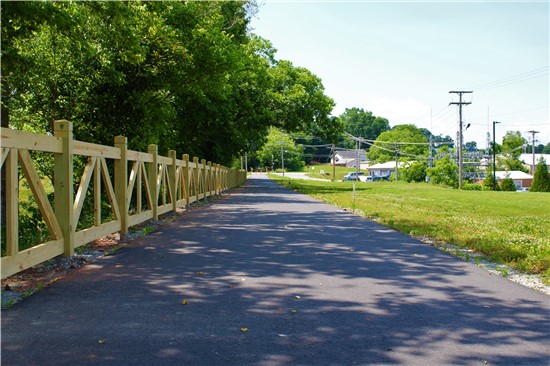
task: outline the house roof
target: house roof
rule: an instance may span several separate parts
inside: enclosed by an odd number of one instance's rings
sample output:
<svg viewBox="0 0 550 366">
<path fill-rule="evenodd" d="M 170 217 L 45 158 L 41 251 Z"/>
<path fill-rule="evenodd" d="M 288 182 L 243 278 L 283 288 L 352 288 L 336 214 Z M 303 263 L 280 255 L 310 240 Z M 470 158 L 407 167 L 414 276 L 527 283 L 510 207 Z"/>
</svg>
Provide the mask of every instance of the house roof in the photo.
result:
<svg viewBox="0 0 550 366">
<path fill-rule="evenodd" d="M 336 150 L 335 153 L 335 155 L 339 155 L 342 159 L 356 159 L 357 155 L 357 154 L 356 150 Z M 360 158 L 364 158 L 366 154 L 365 150 L 359 150 Z"/>
<path fill-rule="evenodd" d="M 500 180 L 505 178 L 508 177 L 515 180 L 528 179 L 532 179 L 533 177 L 534 176 L 528 174 L 521 171 L 496 171 L 495 173 L 497 180 Z"/>
<path fill-rule="evenodd" d="M 388 162 L 376 164 L 373 165 L 368 167 L 368 169 L 372 169 L 376 170 L 377 169 L 395 169 L 395 161 L 388 161 Z M 399 167 L 403 167 L 404 162 L 399 162 Z"/>
</svg>

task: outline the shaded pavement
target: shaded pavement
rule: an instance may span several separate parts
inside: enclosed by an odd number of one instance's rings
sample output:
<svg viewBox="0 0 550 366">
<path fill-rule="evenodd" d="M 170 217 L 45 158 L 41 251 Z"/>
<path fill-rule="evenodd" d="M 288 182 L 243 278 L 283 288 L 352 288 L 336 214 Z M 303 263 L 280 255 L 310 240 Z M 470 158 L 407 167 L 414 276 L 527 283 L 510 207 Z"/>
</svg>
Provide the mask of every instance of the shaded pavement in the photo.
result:
<svg viewBox="0 0 550 366">
<path fill-rule="evenodd" d="M 246 185 L 199 209 L 192 210 L 174 222 L 116 252 L 72 273 L 62 280 L 2 313 L 2 365 L 355 365 L 378 364 L 438 365 L 456 364 L 489 365 L 548 365 L 550 361 L 550 297 L 499 277 L 414 239 L 311 198 L 280 187 L 263 176 L 255 175 Z"/>
</svg>

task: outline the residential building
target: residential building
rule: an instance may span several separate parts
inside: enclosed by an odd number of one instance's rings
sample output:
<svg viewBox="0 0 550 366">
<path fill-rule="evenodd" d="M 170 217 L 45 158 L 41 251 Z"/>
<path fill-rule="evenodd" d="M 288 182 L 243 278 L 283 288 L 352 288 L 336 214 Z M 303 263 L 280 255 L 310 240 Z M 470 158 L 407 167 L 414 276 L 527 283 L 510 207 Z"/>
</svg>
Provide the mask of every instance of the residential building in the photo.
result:
<svg viewBox="0 0 550 366">
<path fill-rule="evenodd" d="M 356 163 L 357 155 L 357 150 L 350 149 L 348 150 L 336 150 L 332 159 L 331 160 L 331 164 L 335 163 L 334 164 L 338 166 L 354 167 L 358 164 Z M 359 152 L 359 163 L 367 162 L 366 154 L 365 150 L 360 149 Z"/>
<path fill-rule="evenodd" d="M 395 171 L 396 165 L 395 161 L 388 161 L 388 162 L 376 164 L 372 165 L 368 167 L 369 174 L 374 177 L 379 177 L 386 178 L 390 176 Z M 402 168 L 404 167 L 404 163 L 403 162 L 399 162 L 398 168 Z"/>
<path fill-rule="evenodd" d="M 533 159 L 533 154 L 529 153 L 525 153 L 527 154 L 521 154 L 519 158 L 520 161 L 522 161 L 531 174 L 534 174 Z M 535 167 L 538 162 L 539 162 L 541 158 L 545 158 L 544 159 L 547 165 L 547 166 L 550 173 L 550 154 L 534 154 L 535 156 Z"/>
<path fill-rule="evenodd" d="M 500 183 L 503 179 L 507 178 L 511 178 L 514 182 L 516 189 L 527 188 L 531 186 L 533 180 L 533 176 L 529 174 L 525 173 L 521 171 L 496 171 L 495 174 L 496 180 Z M 475 183 L 481 184 L 486 177 L 486 173 L 482 173 L 480 178 L 472 180 Z"/>
</svg>

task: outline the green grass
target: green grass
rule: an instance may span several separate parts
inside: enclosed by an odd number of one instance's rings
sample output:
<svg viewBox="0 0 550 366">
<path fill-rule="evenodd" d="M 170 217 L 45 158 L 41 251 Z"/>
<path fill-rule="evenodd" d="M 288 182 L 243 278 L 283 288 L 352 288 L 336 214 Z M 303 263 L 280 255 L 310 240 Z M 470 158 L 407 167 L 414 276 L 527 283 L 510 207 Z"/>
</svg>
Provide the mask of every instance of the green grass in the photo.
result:
<svg viewBox="0 0 550 366">
<path fill-rule="evenodd" d="M 304 170 L 309 174 L 306 175 L 313 178 L 332 179 L 333 169 L 332 165 L 313 165 L 314 169 L 309 168 Z M 355 172 L 356 168 L 336 166 L 335 168 L 336 172 L 335 176 L 337 181 L 341 181 L 346 174 L 351 172 Z M 321 169 L 327 174 L 323 174 L 325 175 L 320 174 Z M 369 173 L 363 170 L 366 176 Z"/>
<path fill-rule="evenodd" d="M 372 219 L 406 234 L 426 236 L 439 241 L 475 250 L 488 256 L 490 260 L 530 273 L 543 274 L 546 282 L 550 284 L 550 193 L 530 193 L 455 190 L 422 183 L 416 184 L 382 182 L 362 183 L 356 185 L 356 198 L 354 202 L 352 192 L 352 182 L 327 182 L 284 179 L 273 175 L 272 179 L 292 189 L 312 196 L 330 204 L 352 210 L 361 215 Z"/>
</svg>

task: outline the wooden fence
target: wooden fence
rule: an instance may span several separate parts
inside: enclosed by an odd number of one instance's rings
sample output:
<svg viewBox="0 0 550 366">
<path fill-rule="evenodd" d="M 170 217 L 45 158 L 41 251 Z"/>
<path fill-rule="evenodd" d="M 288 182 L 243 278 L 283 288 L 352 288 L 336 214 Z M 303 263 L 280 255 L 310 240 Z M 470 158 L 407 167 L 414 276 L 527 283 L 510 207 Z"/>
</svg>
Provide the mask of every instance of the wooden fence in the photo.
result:
<svg viewBox="0 0 550 366">
<path fill-rule="evenodd" d="M 73 140 L 72 122 L 62 120 L 55 122 L 54 136 L 40 135 L 24 131 L 1 128 L 1 166 L 5 166 L 6 209 L 5 236 L 5 254 L 1 259 L 1 279 L 59 255 L 72 256 L 76 248 L 106 235 L 117 232 L 126 234 L 129 228 L 150 219 L 158 219 L 159 215 L 175 210 L 242 184 L 246 179 L 246 172 L 225 167 L 184 155 L 181 160 L 177 158 L 175 151 L 170 151 L 168 158 L 157 154 L 157 145 L 150 145 L 147 153 L 128 150 L 126 137 L 116 136 L 113 147 L 94 144 Z M 19 227 L 19 177 L 21 171 L 24 175 L 49 233 L 50 241 L 38 244 L 23 250 L 19 249 L 20 232 Z M 50 202 L 31 154 L 34 151 L 53 154 L 53 208 Z M 94 217 L 93 225 L 77 230 L 86 196 L 93 197 Z M 87 160 L 75 196 L 73 172 L 75 156 L 83 156 Z M 102 222 L 102 211 L 106 207 L 110 207 L 109 222 Z"/>
</svg>

